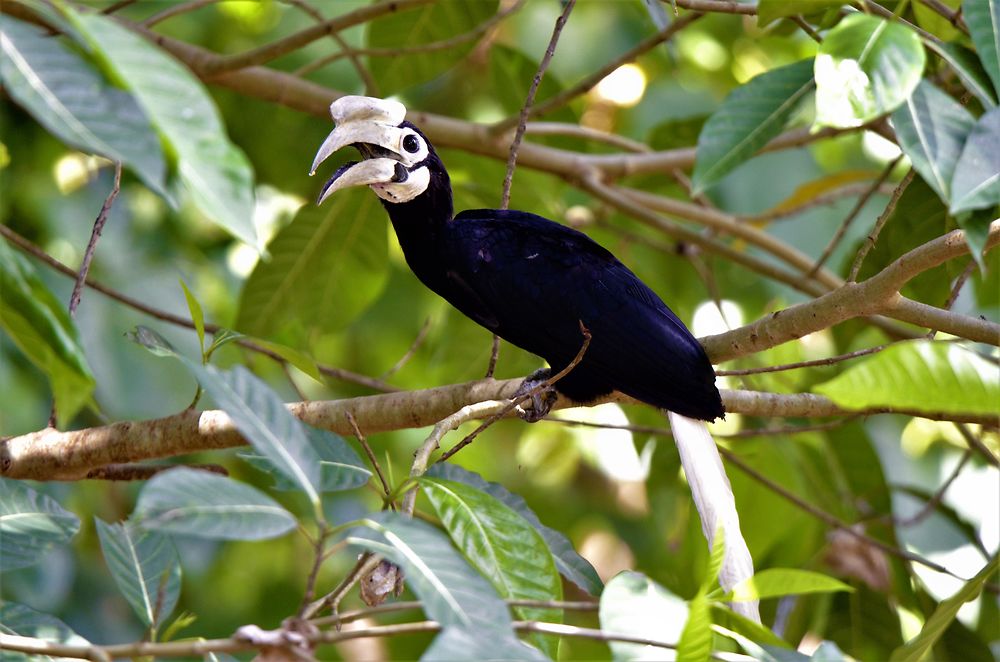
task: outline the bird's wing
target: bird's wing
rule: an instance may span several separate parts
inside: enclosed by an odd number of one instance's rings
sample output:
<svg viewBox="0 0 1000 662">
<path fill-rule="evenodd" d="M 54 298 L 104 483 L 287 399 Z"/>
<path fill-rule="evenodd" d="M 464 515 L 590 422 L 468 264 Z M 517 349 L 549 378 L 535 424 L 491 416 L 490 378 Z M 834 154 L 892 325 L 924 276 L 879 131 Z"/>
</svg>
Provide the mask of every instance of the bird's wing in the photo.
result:
<svg viewBox="0 0 1000 662">
<path fill-rule="evenodd" d="M 492 329 L 510 342 L 542 356 L 557 369 L 565 365 L 577 354 L 583 341 L 578 323 L 585 325 L 593 336 L 582 363 L 566 378 L 561 390 L 572 396 L 573 386 L 594 390 L 594 396 L 615 388 L 651 404 L 705 419 L 721 415 L 712 369 L 700 345 L 666 304 L 613 255 L 584 234 L 535 215 L 515 211 L 475 210 L 457 215 L 449 232 L 448 258 L 457 280 L 473 291 L 497 324 Z"/>
</svg>

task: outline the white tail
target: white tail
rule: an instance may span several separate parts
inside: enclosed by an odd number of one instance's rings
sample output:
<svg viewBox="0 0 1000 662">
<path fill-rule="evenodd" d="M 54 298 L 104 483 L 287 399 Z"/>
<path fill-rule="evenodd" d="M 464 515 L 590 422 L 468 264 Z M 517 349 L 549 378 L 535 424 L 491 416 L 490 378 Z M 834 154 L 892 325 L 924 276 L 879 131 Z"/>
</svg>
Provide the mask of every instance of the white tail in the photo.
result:
<svg viewBox="0 0 1000 662">
<path fill-rule="evenodd" d="M 711 546 L 716 531 L 721 527 L 724 534 L 725 553 L 719 576 L 719 583 L 727 592 L 737 584 L 753 575 L 753 562 L 739 526 L 739 519 L 732 490 L 715 443 L 704 421 L 693 419 L 668 411 L 668 416 L 680 457 L 701 521 L 703 533 Z M 759 623 L 760 619 L 757 600 L 731 603 L 734 611 Z"/>
</svg>

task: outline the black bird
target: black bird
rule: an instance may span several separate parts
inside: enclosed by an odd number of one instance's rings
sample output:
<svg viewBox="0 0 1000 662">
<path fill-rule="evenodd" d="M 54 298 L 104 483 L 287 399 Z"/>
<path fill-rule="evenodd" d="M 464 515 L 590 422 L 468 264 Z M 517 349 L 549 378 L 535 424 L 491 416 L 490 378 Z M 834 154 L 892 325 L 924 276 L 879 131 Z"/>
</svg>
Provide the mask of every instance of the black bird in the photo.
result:
<svg viewBox="0 0 1000 662">
<path fill-rule="evenodd" d="M 450 180 L 444 165 L 423 133 L 405 118 L 406 109 L 399 102 L 347 95 L 330 105 L 336 127 L 317 152 L 312 171 L 332 153 L 346 146 L 355 146 L 365 159 L 341 166 L 323 187 L 318 203 L 340 189 L 366 184 L 377 194 L 388 213 L 406 259 L 416 277 L 474 321 L 513 344 L 544 358 L 555 373 L 570 364 L 584 344 L 581 322 L 592 336 L 580 362 L 554 386 L 557 391 L 577 402 L 588 403 L 616 390 L 667 411 L 709 543 L 720 525 L 725 535 L 726 557 L 719 580 L 726 589 L 752 574 L 752 563 L 740 532 L 732 494 L 714 443 L 704 423 L 725 415 L 712 366 L 699 341 L 650 288 L 608 251 L 581 232 L 524 211 L 481 209 L 454 213 Z M 747 615 L 756 617 L 756 603 L 739 603 Z M 536 372 L 529 386 L 546 376 Z"/>
</svg>

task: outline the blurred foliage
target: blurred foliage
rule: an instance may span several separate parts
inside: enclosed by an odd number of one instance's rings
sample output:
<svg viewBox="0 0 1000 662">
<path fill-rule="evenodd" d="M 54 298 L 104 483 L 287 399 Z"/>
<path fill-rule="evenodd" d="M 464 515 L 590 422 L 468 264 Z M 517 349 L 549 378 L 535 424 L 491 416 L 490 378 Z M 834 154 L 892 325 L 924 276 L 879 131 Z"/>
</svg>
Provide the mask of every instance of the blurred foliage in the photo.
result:
<svg viewBox="0 0 1000 662">
<path fill-rule="evenodd" d="M 208 83 L 222 126 L 199 112 L 216 145 L 189 144 L 191 124 L 168 104 L 151 113 L 172 176 L 224 154 L 214 175 L 256 199 L 252 217 L 220 222 L 217 209 L 168 178 L 166 199 L 145 186 L 159 180 L 138 166 L 126 170 L 91 270 L 92 279 L 162 310 L 190 318 L 181 278 L 212 323 L 287 344 L 315 361 L 379 378 L 393 369 L 427 323 L 426 337 L 388 381 L 399 389 L 422 388 L 482 378 L 490 355 L 490 335 L 424 288 L 411 274 L 374 198 L 361 190 L 320 211 L 310 207 L 320 182 L 305 175 L 330 123 Z M 772 421 L 733 414 L 715 426 L 722 446 L 788 496 L 730 465 L 729 472 L 744 531 L 757 568 L 800 568 L 838 577 L 855 591 L 784 596 L 762 603 L 763 620 L 792 647 L 826 644 L 857 659 L 884 659 L 931 624 L 901 655 L 930 650 L 934 660 L 979 660 L 1000 655 L 1000 624 L 995 575 L 966 582 L 899 560 L 831 529 L 792 501 L 809 503 L 886 544 L 907 549 L 971 578 L 997 553 L 1000 485 L 996 471 L 975 454 L 941 500 L 933 497 L 964 454 L 962 438 L 902 415 L 853 420 L 835 429 L 768 431 L 750 438 L 720 436 L 777 426 L 810 426 L 811 420 Z M 542 524 L 565 536 L 608 584 L 598 612 L 563 612 L 564 623 L 586 627 L 629 620 L 622 603 L 668 605 L 683 615 L 687 599 L 706 595 L 715 576 L 676 452 L 668 437 L 554 424 L 497 423 L 457 457 L 479 506 L 497 517 L 528 517 L 502 495 L 520 495 Z M 45 427 L 53 403 L 52 373 L 67 369 L 93 387 L 94 405 L 72 416 L 71 428 L 169 415 L 190 404 L 200 372 L 150 354 L 124 336 L 139 324 L 152 327 L 192 362 L 203 355 L 196 336 L 87 289 L 56 365 L 11 329 L 18 296 L 29 296 L 50 312 L 49 329 L 70 324 L 56 304 L 68 301 L 72 281 L 3 244 L 0 435 L 13 436 Z M 756 76 L 816 57 L 818 46 L 785 17 L 798 12 L 824 34 L 838 22 L 837 1 L 760 2 L 762 17 L 709 14 L 636 60 L 647 81 L 639 104 L 617 107 L 591 92 L 541 119 L 611 131 L 659 150 L 695 147 L 716 110 L 732 111 L 730 93 Z M 101 552 L 128 544 L 128 529 L 97 528 L 133 514 L 143 484 L 100 482 L 32 484 L 30 494 L 2 482 L 18 496 L 0 502 L 54 516 L 67 531 L 78 516 L 79 534 L 31 567 L 2 569 L 0 625 L 39 624 L 32 610 L 52 615 L 93 643 L 142 639 L 149 623 L 171 630 L 142 600 L 152 594 L 150 569 Z M 671 238 L 590 198 L 554 175 L 518 168 L 510 205 L 579 226 L 621 258 L 702 336 L 804 300 L 802 293 Z M 5 72 L 0 125 L 0 216 L 3 224 L 75 269 L 113 179 L 107 162 L 75 150 L 98 148 L 41 123 Z M 447 49 L 364 59 L 380 93 L 397 95 L 407 106 L 485 124 L 517 114 L 562 6 L 553 0 L 529 0 L 493 29 Z M 272 628 L 298 609 L 313 549 L 302 536 L 293 534 L 261 542 L 171 535 L 183 572 L 172 637 L 226 637 L 248 622 Z M 705 189 L 706 203 L 746 217 L 797 206 L 845 184 L 869 180 L 900 152 L 865 131 L 751 158 L 747 149 Z M 638 1 L 582 2 L 574 9 L 536 99 L 548 99 L 654 33 L 662 16 Z M 297 2 L 229 0 L 178 15 L 154 26 L 161 34 L 226 55 L 250 50 L 315 24 Z M 970 88 L 967 110 L 994 139 L 996 58 L 975 59 L 990 46 L 981 21 L 962 32 L 920 2 L 886 5 L 972 58 L 928 56 L 928 77 L 952 103 Z M 512 2 L 444 1 L 348 28 L 337 35 L 352 48 L 405 48 L 466 33 Z M 929 186 L 918 176 L 903 195 L 860 275 L 871 276 L 904 252 L 971 220 L 949 216 L 948 186 Z M 229 342 L 213 355 L 218 367 L 245 366 L 287 401 L 368 395 L 369 388 L 328 378 L 320 382 Z M 886 342 L 886 336 L 861 320 L 739 359 L 726 367 L 751 367 L 815 359 Z M 855 202 L 846 196 L 756 225 L 808 255 L 819 256 Z M 467 150 L 440 149 L 455 188 L 456 209 L 498 206 L 505 165 Z M 304 522 L 317 515 L 302 493 L 272 490 L 272 480 L 230 452 L 204 452 L 186 460 L 223 464 L 242 487 Z M 319 648 L 320 659 L 413 659 L 428 648 L 434 635 L 418 634 Z M 841 375 L 850 363 L 726 379 L 729 387 L 799 394 Z M 956 311 L 995 320 L 1000 316 L 999 257 L 994 249 L 955 303 Z M 394 486 L 402 483 L 425 430 L 400 430 L 371 436 L 374 453 Z M 332 525 L 357 520 L 383 506 L 378 490 L 339 488 L 322 494 L 322 517 Z M 828 262 L 842 275 L 889 198 L 880 191 L 862 209 Z M 392 543 L 385 531 L 398 526 L 428 548 L 453 550 L 439 529 L 387 520 L 372 523 L 353 543 L 372 550 Z M 97 57 L 117 88 L 148 82 L 130 56 L 157 49 L 128 42 Z M 965 260 L 948 263 L 913 280 L 903 293 L 940 307 Z M 371 92 L 347 56 L 309 72 L 311 82 L 348 93 Z M 341 50 L 333 39 L 323 37 L 267 65 L 290 73 Z M 631 653 L 600 642 L 562 637 L 558 659 L 602 659 Z M 503 343 L 497 378 L 521 376 L 540 366 L 537 358 Z M 817 120 L 813 97 L 792 108 L 765 109 L 762 117 L 803 128 Z M 663 415 L 646 407 L 627 406 L 597 417 L 663 429 Z M 331 590 L 354 564 L 353 554 L 334 554 L 316 578 L 320 592 Z M 630 186 L 686 199 L 685 185 L 658 173 L 631 178 Z M 528 136 L 530 141 L 590 154 L 618 149 L 568 136 Z M 610 444 L 642 470 L 638 479 L 616 477 L 598 444 Z M 141 21 L 178 3 L 144 0 L 116 10 L 124 20 Z M 733 306 L 736 317 L 698 325 L 717 295 Z M 442 519 L 462 501 L 435 495 L 417 507 Z M 715 622 L 763 646 L 762 636 L 725 611 Z M 363 0 L 312 3 L 327 18 L 366 6 Z M 174 555 L 155 537 L 141 540 L 172 573 Z M 896 23 L 890 36 L 925 55 L 913 32 Z M 226 233 L 231 228 L 269 244 L 266 256 Z M 222 500 L 217 490 L 181 482 L 171 489 Z M 5 532 L 0 549 L 42 553 Z M 734 637 L 714 636 L 716 650 L 750 650 Z M 468 570 L 457 553 L 438 559 L 459 577 Z M 80 389 L 62 414 L 75 412 L 90 396 Z M 587 597 L 576 583 L 562 582 L 568 600 Z M 409 612 L 380 615 L 383 624 L 414 620 Z M 476 562 L 483 550 L 470 541 L 458 550 Z M 418 580 L 404 596 L 432 600 Z M 88 47 L 65 38 L 59 46 L 79 55 Z M 960 164 L 965 187 L 976 184 L 974 171 Z M 170 98 L 161 85 L 139 101 Z M 974 429 L 996 452 L 996 433 Z M 115 2 L 92 0 L 78 9 L 108 8 Z M 634 622 L 639 636 L 668 636 Z M 484 488 L 472 471 L 503 488 Z M 362 605 L 352 594 L 340 610 Z M 870 118 L 868 108 L 843 122 Z"/>
</svg>

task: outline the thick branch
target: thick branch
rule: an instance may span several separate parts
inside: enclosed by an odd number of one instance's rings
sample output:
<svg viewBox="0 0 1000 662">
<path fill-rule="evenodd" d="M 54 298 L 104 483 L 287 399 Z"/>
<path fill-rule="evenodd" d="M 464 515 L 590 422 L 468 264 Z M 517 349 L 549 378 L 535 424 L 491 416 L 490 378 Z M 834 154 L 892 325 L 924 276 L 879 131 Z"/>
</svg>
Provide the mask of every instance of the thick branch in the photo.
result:
<svg viewBox="0 0 1000 662">
<path fill-rule="evenodd" d="M 220 411 L 186 411 L 172 416 L 139 422 L 120 422 L 105 426 L 65 432 L 49 428 L 0 442 L 0 475 L 10 478 L 42 480 L 75 480 L 85 478 L 92 469 L 108 465 L 181 455 L 200 451 L 238 446 L 245 443 L 226 414 Z M 520 385 L 520 378 L 504 381 L 486 380 L 422 390 L 383 394 L 332 401 L 315 401 L 292 403 L 287 406 L 293 414 L 308 424 L 347 435 L 354 431 L 346 414 L 351 413 L 359 426 L 369 434 L 385 431 L 430 426 L 469 405 L 486 401 L 509 399 Z M 764 417 L 822 417 L 851 414 L 824 397 L 811 394 L 780 394 L 726 389 L 723 393 L 723 402 L 728 412 Z M 996 416 L 964 415 L 894 410 L 894 412 L 936 419 L 997 425 Z M 619 393 L 599 401 L 636 402 Z M 579 405 L 561 398 L 555 406 L 561 408 Z M 889 412 L 881 408 L 867 413 Z"/>
</svg>

